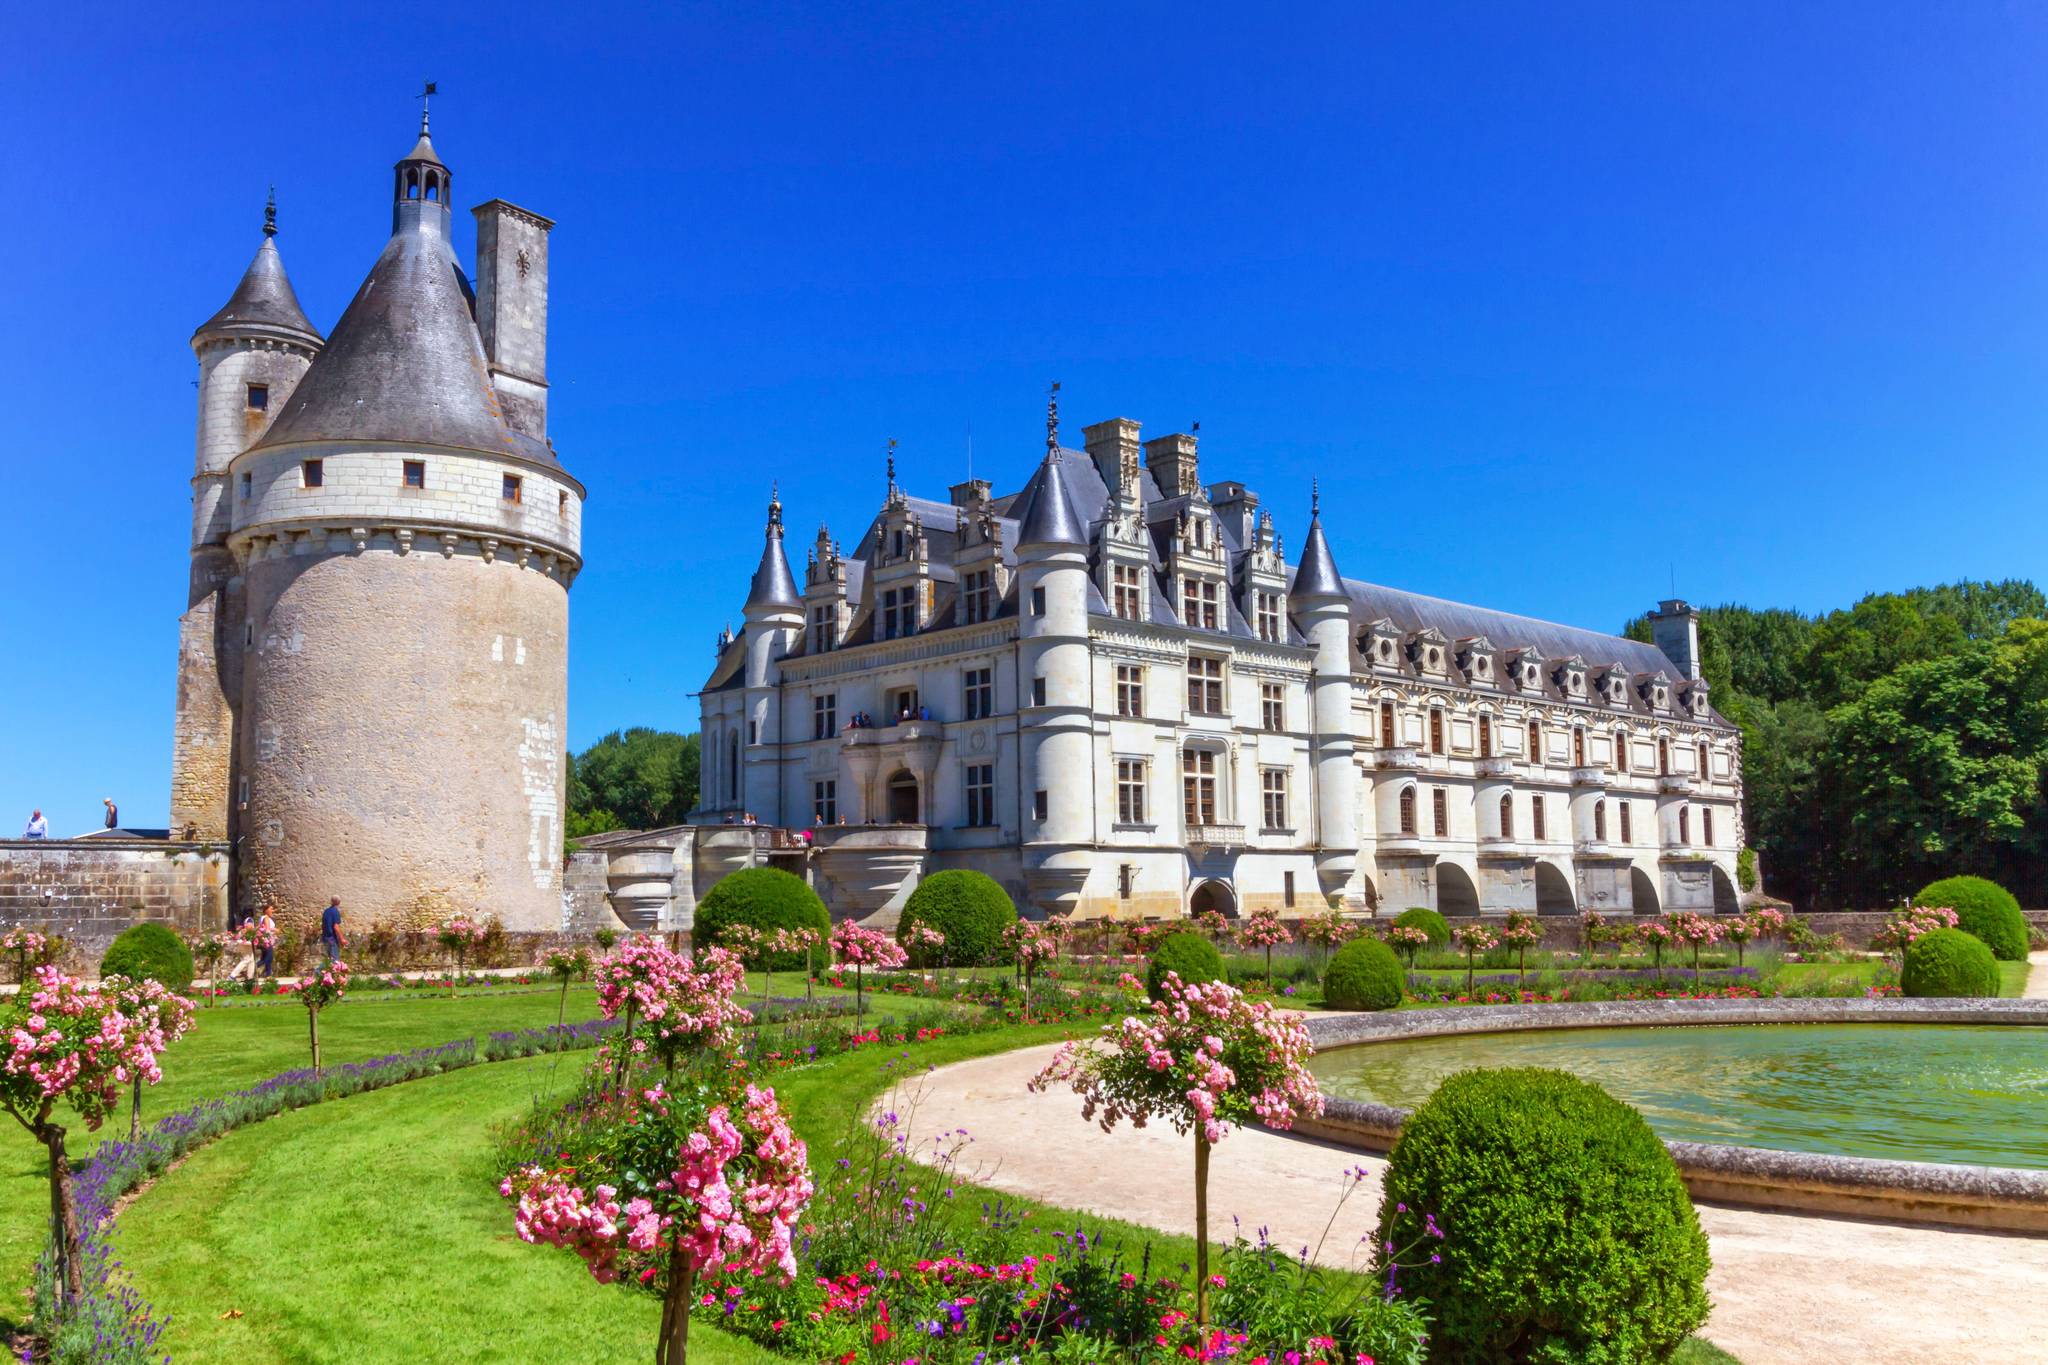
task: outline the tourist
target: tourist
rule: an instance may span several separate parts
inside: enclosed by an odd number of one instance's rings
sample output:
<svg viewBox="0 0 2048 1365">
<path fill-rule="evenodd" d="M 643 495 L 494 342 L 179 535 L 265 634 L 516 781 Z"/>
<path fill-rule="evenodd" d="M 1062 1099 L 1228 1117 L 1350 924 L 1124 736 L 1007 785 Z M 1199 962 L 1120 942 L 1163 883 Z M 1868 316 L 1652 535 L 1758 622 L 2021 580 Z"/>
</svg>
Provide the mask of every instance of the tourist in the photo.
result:
<svg viewBox="0 0 2048 1365">
<path fill-rule="evenodd" d="M 48 839 L 48 824 L 40 809 L 34 809 L 23 836 L 24 839 Z"/>
<path fill-rule="evenodd" d="M 329 962 L 338 961 L 341 949 L 347 945 L 342 929 L 342 916 L 339 897 L 332 897 L 321 918 L 321 935 L 324 952 Z"/>
<path fill-rule="evenodd" d="M 112 798 L 104 798 L 103 803 L 106 809 L 104 828 L 111 830 L 118 828 L 118 808 Z"/>
<path fill-rule="evenodd" d="M 230 980 L 255 979 L 257 972 L 258 950 L 252 940 L 237 934 L 235 941 L 240 952 L 237 960 L 230 973 Z M 236 926 L 231 924 L 230 928 L 232 933 Z"/>
<path fill-rule="evenodd" d="M 262 942 L 260 953 L 261 960 L 260 967 L 262 975 L 267 978 L 274 974 L 275 946 L 278 930 L 271 903 L 266 902 L 258 918 L 259 936 Z"/>
</svg>

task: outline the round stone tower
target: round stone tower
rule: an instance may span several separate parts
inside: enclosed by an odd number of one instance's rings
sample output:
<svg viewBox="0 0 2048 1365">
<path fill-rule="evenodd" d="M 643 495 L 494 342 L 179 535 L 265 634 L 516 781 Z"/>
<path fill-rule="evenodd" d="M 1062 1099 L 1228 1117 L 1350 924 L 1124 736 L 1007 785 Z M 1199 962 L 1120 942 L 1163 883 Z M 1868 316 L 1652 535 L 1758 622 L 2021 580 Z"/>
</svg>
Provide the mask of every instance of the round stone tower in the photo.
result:
<svg viewBox="0 0 2048 1365">
<path fill-rule="evenodd" d="M 395 167 L 392 236 L 322 349 L 263 434 L 229 463 L 225 492 L 232 509 L 228 544 L 241 568 L 246 612 L 236 788 L 240 898 L 248 906 L 270 898 L 292 917 L 310 917 L 336 894 L 355 933 L 377 922 L 426 925 L 458 910 L 495 914 L 515 930 L 560 925 L 569 588 L 579 567 L 582 486 L 560 465 L 546 436 L 545 334 L 548 220 L 497 200 L 478 208 L 478 281 L 473 290 L 451 247 L 450 172 L 433 149 L 423 117 L 418 143 Z"/>
</svg>

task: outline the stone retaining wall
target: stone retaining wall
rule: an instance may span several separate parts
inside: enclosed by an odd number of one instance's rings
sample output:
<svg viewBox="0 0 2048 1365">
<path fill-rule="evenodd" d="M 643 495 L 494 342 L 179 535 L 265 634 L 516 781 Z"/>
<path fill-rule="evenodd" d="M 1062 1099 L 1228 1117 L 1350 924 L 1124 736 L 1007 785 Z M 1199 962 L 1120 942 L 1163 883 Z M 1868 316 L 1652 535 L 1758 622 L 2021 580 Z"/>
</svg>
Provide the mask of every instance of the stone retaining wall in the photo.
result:
<svg viewBox="0 0 2048 1365">
<path fill-rule="evenodd" d="M 1897 1161 L 1686 1142 L 1666 1142 L 1692 1195 L 1704 1201 L 2048 1235 L 2048 1171 Z M 1759 999 L 1691 1001 L 1621 1001 L 1314 1016 L 1307 1023 L 1318 1050 L 1432 1036 L 1587 1027 L 1637 1027 L 1658 1025 L 1851 1022 L 2013 1025 L 2048 1028 L 2048 1000 Z M 1326 1096 L 1323 1117 L 1297 1123 L 1296 1131 L 1363 1150 L 1387 1151 L 1396 1139 L 1409 1111 L 1369 1102 Z"/>
<path fill-rule="evenodd" d="M 19 926 L 63 934 L 72 950 L 67 961 L 96 963 L 109 941 L 133 923 L 158 920 L 185 934 L 226 926 L 230 861 L 224 845 L 157 840 L 95 838 L 75 840 L 0 840 L 0 931 Z"/>
<path fill-rule="evenodd" d="M 1867 949 L 1873 936 L 1895 912 L 1879 911 L 1817 913 L 1801 917 L 1820 935 L 1841 934 L 1848 948 Z M 1577 950 L 1581 944 L 1581 931 L 1577 914 L 1542 917 L 1539 923 L 1544 934 L 1539 947 L 1550 950 Z M 2048 910 L 2031 910 L 2024 912 L 2032 925 L 2044 934 L 2048 934 Z M 1499 923 L 1501 916 L 1446 916 L 1452 925 L 1475 920 L 1488 923 Z M 1617 915 L 1608 917 L 1611 924 L 1630 923 L 1631 916 Z M 1382 912 L 1380 919 L 1389 920 L 1392 916 Z"/>
</svg>

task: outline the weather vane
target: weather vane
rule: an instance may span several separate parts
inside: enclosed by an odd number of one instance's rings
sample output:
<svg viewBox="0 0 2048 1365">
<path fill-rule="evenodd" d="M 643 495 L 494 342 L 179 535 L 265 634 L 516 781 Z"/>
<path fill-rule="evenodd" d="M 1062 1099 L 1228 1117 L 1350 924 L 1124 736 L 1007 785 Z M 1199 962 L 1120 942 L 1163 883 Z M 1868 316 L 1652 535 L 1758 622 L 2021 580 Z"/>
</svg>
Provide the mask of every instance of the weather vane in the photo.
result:
<svg viewBox="0 0 2048 1365">
<path fill-rule="evenodd" d="M 426 133 L 428 128 L 429 108 L 430 97 L 437 93 L 437 82 L 427 81 L 423 85 L 422 92 L 416 97 L 422 102 L 422 120 L 421 127 L 422 135 Z"/>
<path fill-rule="evenodd" d="M 1047 414 L 1047 449 L 1049 458 L 1058 450 L 1058 396 L 1061 386 L 1057 380 L 1050 384 Z"/>
</svg>

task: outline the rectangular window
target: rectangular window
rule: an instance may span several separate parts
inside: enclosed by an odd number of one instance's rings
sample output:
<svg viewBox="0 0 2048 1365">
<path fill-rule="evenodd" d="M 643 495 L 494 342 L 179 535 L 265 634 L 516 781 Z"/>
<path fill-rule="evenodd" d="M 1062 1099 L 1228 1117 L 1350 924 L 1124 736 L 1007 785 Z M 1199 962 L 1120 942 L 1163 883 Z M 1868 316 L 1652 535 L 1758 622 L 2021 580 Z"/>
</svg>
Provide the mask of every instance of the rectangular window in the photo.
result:
<svg viewBox="0 0 2048 1365">
<path fill-rule="evenodd" d="M 1619 806 L 1621 843 L 1628 844 L 1633 844 L 1632 825 L 1632 802 L 1622 801 Z"/>
<path fill-rule="evenodd" d="M 1393 747 L 1397 742 L 1397 735 L 1394 703 L 1382 701 L 1379 711 L 1379 742 L 1382 747 Z"/>
<path fill-rule="evenodd" d="M 1119 759 L 1117 763 L 1117 779 L 1118 823 L 1128 825 L 1141 825 L 1146 823 L 1147 764 L 1141 760 Z"/>
<path fill-rule="evenodd" d="M 1702 818 L 1701 823 L 1703 844 L 1710 847 L 1714 844 L 1713 813 L 1711 808 L 1702 808 Z"/>
<path fill-rule="evenodd" d="M 1217 817 L 1217 754 L 1212 750 L 1189 749 L 1184 752 L 1184 823 L 1189 826 L 1215 824 Z"/>
<path fill-rule="evenodd" d="M 1585 731 L 1580 728 L 1575 728 L 1572 733 L 1573 753 L 1573 765 L 1579 767 L 1586 767 Z"/>
<path fill-rule="evenodd" d="M 1613 745 L 1612 766 L 1617 773 L 1625 773 L 1629 771 L 1628 741 L 1625 733 L 1617 732 L 1614 738 Z"/>
<path fill-rule="evenodd" d="M 1296 903 L 1296 892 L 1295 873 L 1291 870 L 1283 873 L 1283 895 L 1284 907 L 1293 908 Z"/>
<path fill-rule="evenodd" d="M 566 490 L 558 492 L 558 519 L 567 520 L 569 505 L 569 496 Z"/>
<path fill-rule="evenodd" d="M 748 723 L 748 745 L 755 745 L 759 743 L 759 722 L 751 719 Z"/>
<path fill-rule="evenodd" d="M 962 589 L 965 623 L 970 624 L 987 621 L 993 616 L 992 574 L 988 571 L 977 571 L 963 576 Z"/>
<path fill-rule="evenodd" d="M 984 719 L 994 715 L 993 688 L 993 668 L 969 669 L 965 674 L 965 715 L 968 720 Z"/>
<path fill-rule="evenodd" d="M 1433 828 L 1436 838 L 1448 837 L 1447 796 L 1443 788 L 1435 788 L 1432 794 Z"/>
<path fill-rule="evenodd" d="M 1279 831 L 1289 828 L 1288 786 L 1288 772 L 1284 769 L 1266 769 L 1261 775 L 1263 828 L 1268 831 Z"/>
<path fill-rule="evenodd" d="M 1546 839 L 1546 812 L 1547 800 L 1543 794 L 1532 794 L 1531 801 L 1532 823 L 1532 838 L 1540 842 Z"/>
<path fill-rule="evenodd" d="M 1188 663 L 1188 710 L 1195 714 L 1219 716 L 1224 714 L 1223 663 L 1221 659 L 1190 656 Z"/>
<path fill-rule="evenodd" d="M 1212 630 L 1219 629 L 1219 584 L 1189 579 L 1183 581 L 1183 623 L 1190 627 Z"/>
<path fill-rule="evenodd" d="M 915 586 L 886 590 L 881 594 L 882 607 L 881 638 L 886 639 L 900 638 L 913 634 L 918 627 L 918 590 Z"/>
<path fill-rule="evenodd" d="M 522 501 L 522 477 L 515 475 L 507 474 L 502 477 L 501 490 L 502 500 L 513 503 L 518 503 Z"/>
<path fill-rule="evenodd" d="M 412 489 L 425 489 L 425 466 L 424 461 L 408 460 L 403 462 L 402 482 L 404 487 Z"/>
<path fill-rule="evenodd" d="M 1431 708 L 1429 721 L 1430 751 L 1434 754 L 1445 754 L 1445 738 L 1444 715 L 1441 708 Z"/>
<path fill-rule="evenodd" d="M 309 489 L 322 487 L 324 483 L 324 474 L 323 461 L 319 459 L 310 459 L 302 461 L 302 486 Z"/>
<path fill-rule="evenodd" d="M 1485 759 L 1492 757 L 1492 733 L 1490 717 L 1483 714 L 1478 717 L 1477 727 L 1478 745 L 1478 757 Z"/>
<path fill-rule="evenodd" d="M 837 647 L 837 609 L 834 604 L 813 609 L 812 616 L 813 647 L 816 652 L 828 652 Z"/>
<path fill-rule="evenodd" d="M 1033 802 L 1033 816 L 1036 821 L 1043 822 L 1048 818 L 1049 805 L 1047 792 L 1043 790 L 1034 791 Z"/>
<path fill-rule="evenodd" d="M 248 471 L 241 474 L 240 486 L 242 498 L 246 500 L 252 496 L 252 476 Z"/>
<path fill-rule="evenodd" d="M 247 385 L 246 403 L 249 410 L 256 411 L 266 411 L 268 406 L 269 392 L 267 384 L 252 384 Z"/>
<path fill-rule="evenodd" d="M 836 780 L 825 780 L 814 782 L 814 819 L 817 824 L 828 825 L 836 823 L 838 817 L 836 805 Z"/>
<path fill-rule="evenodd" d="M 1031 595 L 1031 613 L 1033 617 L 1043 617 L 1046 613 L 1046 595 L 1044 587 L 1040 586 L 1032 588 Z"/>
<path fill-rule="evenodd" d="M 1262 726 L 1266 731 L 1278 733 L 1285 730 L 1285 692 L 1283 684 L 1265 683 L 1260 686 L 1261 696 Z"/>
<path fill-rule="evenodd" d="M 1119 898 L 1127 901 L 1131 898 L 1134 882 L 1134 868 L 1132 864 L 1124 863 L 1119 865 Z"/>
<path fill-rule="evenodd" d="M 1119 618 L 1133 620 L 1143 619 L 1142 566 L 1112 565 L 1112 613 Z"/>
<path fill-rule="evenodd" d="M 1142 717 L 1144 713 L 1144 669 L 1142 665 L 1130 665 L 1118 664 L 1115 669 L 1116 715 L 1133 718 Z"/>
<path fill-rule="evenodd" d="M 969 827 L 991 827 L 996 824 L 995 805 L 994 765 L 990 763 L 968 764 L 965 770 L 966 822 Z"/>
<path fill-rule="evenodd" d="M 1047 704 L 1047 680 L 1041 677 L 1032 679 L 1032 705 L 1041 707 Z"/>
<path fill-rule="evenodd" d="M 836 731 L 836 693 L 826 693 L 814 696 L 814 739 L 828 739 L 833 737 Z"/>
<path fill-rule="evenodd" d="M 1265 641 L 1278 642 L 1284 639 L 1281 605 L 1281 599 L 1277 593 L 1261 592 L 1255 595 L 1256 630 L 1259 638 Z"/>
</svg>

